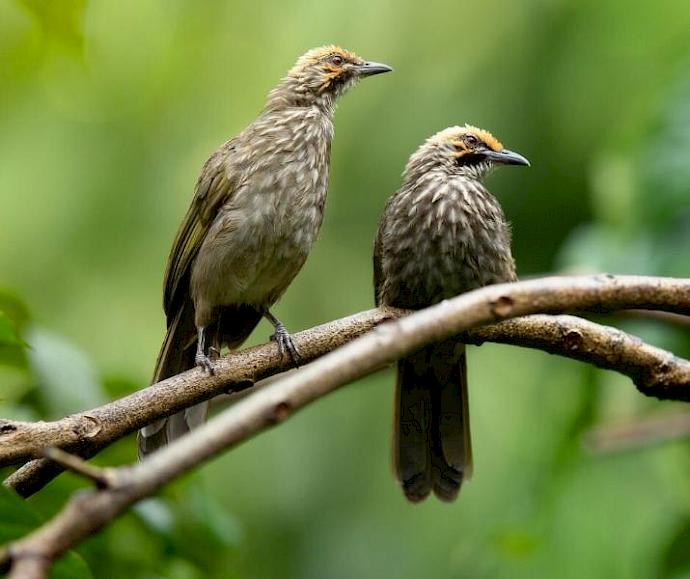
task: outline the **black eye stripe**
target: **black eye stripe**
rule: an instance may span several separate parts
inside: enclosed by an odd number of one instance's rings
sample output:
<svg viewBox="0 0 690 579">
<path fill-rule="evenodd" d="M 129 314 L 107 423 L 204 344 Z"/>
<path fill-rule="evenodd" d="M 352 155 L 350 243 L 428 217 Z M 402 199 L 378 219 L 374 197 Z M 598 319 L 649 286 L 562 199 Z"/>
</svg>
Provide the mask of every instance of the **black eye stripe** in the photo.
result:
<svg viewBox="0 0 690 579">
<path fill-rule="evenodd" d="M 467 153 L 462 155 L 456 159 L 456 164 L 459 166 L 477 166 L 484 162 L 485 162 L 485 158 L 481 155 L 473 153 Z"/>
</svg>

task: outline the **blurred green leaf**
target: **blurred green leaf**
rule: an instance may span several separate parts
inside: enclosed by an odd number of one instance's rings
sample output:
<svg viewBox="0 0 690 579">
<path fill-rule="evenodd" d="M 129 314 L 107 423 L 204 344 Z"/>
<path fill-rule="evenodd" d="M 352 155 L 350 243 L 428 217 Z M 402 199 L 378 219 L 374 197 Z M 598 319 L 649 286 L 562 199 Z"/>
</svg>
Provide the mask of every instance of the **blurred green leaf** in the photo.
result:
<svg viewBox="0 0 690 579">
<path fill-rule="evenodd" d="M 214 557 L 208 555 L 213 552 L 218 551 L 227 553 L 238 548 L 243 536 L 242 527 L 236 516 L 227 510 L 213 495 L 197 485 L 184 485 L 174 509 L 174 526 L 170 532 L 169 539 L 178 553 L 193 561 L 203 569 L 210 570 L 215 566 Z"/>
<path fill-rule="evenodd" d="M 227 554 L 238 548 L 243 536 L 242 528 L 237 518 L 215 499 L 213 495 L 193 484 L 187 485 L 173 497 L 147 499 L 136 506 L 134 510 L 145 525 L 166 542 L 173 551 L 196 566 L 173 564 L 179 573 L 191 573 L 195 578 L 202 570 L 208 574 L 217 566 L 217 557 L 212 554 L 221 552 Z"/>
<path fill-rule="evenodd" d="M 0 484 L 0 545 L 21 538 L 30 532 L 42 522 L 41 517 L 33 510 L 29 504 L 4 486 Z M 88 566 L 81 556 L 71 550 L 55 564 L 50 576 L 59 579 L 89 579 L 92 575 Z"/>
<path fill-rule="evenodd" d="M 690 576 L 690 523 L 686 523 L 680 527 L 668 546 L 664 555 L 660 575 L 661 579 L 685 579 Z"/>
<path fill-rule="evenodd" d="M 107 399 L 92 363 L 83 352 L 57 334 L 41 328 L 34 328 L 27 337 L 31 346 L 29 353 L 30 364 L 39 382 L 41 395 L 53 416 L 61 416 L 100 405 Z"/>
<path fill-rule="evenodd" d="M 36 19 L 40 24 L 46 36 L 57 40 L 75 49 L 80 49 L 83 42 L 83 28 L 84 10 L 86 6 L 86 0 L 60 0 L 56 2 L 48 0 L 16 0 L 19 4 L 25 7 Z"/>
<path fill-rule="evenodd" d="M 0 311 L 4 313 L 13 323 L 15 327 L 20 333 L 29 319 L 29 314 L 28 309 L 21 299 L 16 294 L 5 289 L 0 288 Z"/>
<path fill-rule="evenodd" d="M 28 503 L 13 492 L 3 485 L 0 485 L 0 527 L 0 541 L 5 542 L 18 536 L 17 534 L 12 534 L 7 531 L 8 525 L 23 532 L 34 527 L 41 522 L 41 519 Z"/>
<path fill-rule="evenodd" d="M 594 223 L 589 225 L 580 227 L 573 231 L 567 241 L 563 244 L 558 259 L 559 266 L 571 272 L 582 273 L 610 272 L 615 273 L 645 274 L 652 275 L 658 271 L 660 257 L 653 239 L 640 230 L 633 235 L 599 223 Z"/>
<path fill-rule="evenodd" d="M 681 229 L 687 233 L 690 226 L 690 163 L 688 163 L 688 151 L 690 151 L 690 71 L 690 60 L 686 60 L 678 69 L 678 73 L 659 110 L 656 123 L 649 138 L 642 145 L 636 160 L 639 166 L 644 188 L 638 202 L 644 212 L 644 226 L 666 236 L 671 229 Z"/>
<path fill-rule="evenodd" d="M 147 499 L 136 504 L 133 510 L 149 528 L 164 536 L 168 536 L 173 532 L 174 515 L 168 503 L 163 499 L 156 497 Z"/>
<path fill-rule="evenodd" d="M 26 355 L 24 350 L 27 345 L 22 338 L 22 333 L 29 318 L 28 310 L 21 300 L 13 293 L 0 288 L 0 366 L 9 366 L 13 368 L 26 368 Z"/>
<path fill-rule="evenodd" d="M 59 560 L 54 565 L 50 575 L 51 579 L 89 579 L 93 577 L 90 569 L 88 565 L 81 555 L 73 551 L 69 551 Z"/>
<path fill-rule="evenodd" d="M 191 485 L 183 490 L 185 498 L 179 511 L 176 523 L 178 534 L 178 539 L 182 542 L 186 541 L 188 537 L 194 536 L 196 541 L 222 549 L 227 549 L 233 547 L 238 547 L 243 537 L 242 526 L 235 516 L 230 512 L 210 493 L 198 485 Z"/>
<path fill-rule="evenodd" d="M 0 288 L 0 406 L 20 400 L 32 387 L 29 377 L 26 351 L 27 343 L 22 339 L 21 334 L 29 318 L 27 309 L 23 303 L 15 294 Z M 15 418 L 26 414 L 22 409 L 5 407 L 0 412 L 7 416 Z"/>
<path fill-rule="evenodd" d="M 20 345 L 23 343 L 19 338 L 12 322 L 5 312 L 0 310 L 0 346 L 5 345 Z"/>
</svg>

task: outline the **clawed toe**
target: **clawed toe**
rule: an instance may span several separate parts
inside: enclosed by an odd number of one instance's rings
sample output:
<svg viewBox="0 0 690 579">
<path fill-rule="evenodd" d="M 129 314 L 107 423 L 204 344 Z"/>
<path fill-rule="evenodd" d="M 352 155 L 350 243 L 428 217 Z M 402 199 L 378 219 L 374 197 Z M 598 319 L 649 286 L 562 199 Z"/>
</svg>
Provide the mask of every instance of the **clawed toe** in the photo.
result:
<svg viewBox="0 0 690 579">
<path fill-rule="evenodd" d="M 201 354 L 201 355 L 197 354 L 195 357 L 195 361 L 196 365 L 206 371 L 210 375 L 214 375 L 214 370 L 212 362 L 206 355 Z"/>
<path fill-rule="evenodd" d="M 289 355 L 296 368 L 302 365 L 302 359 L 291 337 L 284 328 L 278 328 L 275 333 L 271 336 L 271 340 L 276 341 L 281 357 L 285 357 L 286 353 Z"/>
</svg>

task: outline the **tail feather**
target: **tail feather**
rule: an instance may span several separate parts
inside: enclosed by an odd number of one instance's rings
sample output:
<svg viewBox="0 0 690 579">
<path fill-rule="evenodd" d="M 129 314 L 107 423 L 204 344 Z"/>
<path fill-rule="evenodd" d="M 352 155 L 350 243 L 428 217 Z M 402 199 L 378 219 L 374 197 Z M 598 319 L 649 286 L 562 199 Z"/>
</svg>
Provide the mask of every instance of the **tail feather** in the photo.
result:
<svg viewBox="0 0 690 579">
<path fill-rule="evenodd" d="M 398 377 L 396 389 L 396 412 L 394 438 L 394 463 L 397 476 L 408 499 L 413 502 L 420 502 L 430 493 L 432 486 L 430 448 L 431 450 L 431 410 L 432 406 L 431 391 L 424 383 L 423 376 L 418 373 L 420 366 L 413 357 L 400 360 L 398 364 Z"/>
<path fill-rule="evenodd" d="M 194 309 L 191 300 L 186 300 L 168 326 L 167 332 L 157 360 L 152 383 L 156 383 L 191 368 L 195 365 L 195 340 Z M 172 416 L 161 419 L 141 429 L 137 436 L 138 455 L 140 459 L 153 452 L 190 429 L 186 421 L 186 414 L 191 408 Z M 200 405 L 208 406 L 206 402 Z"/>
<path fill-rule="evenodd" d="M 179 310 L 169 326 L 157 360 L 153 381 L 155 383 L 195 367 L 196 340 L 196 328 L 194 322 L 194 308 L 191 300 L 187 300 Z M 207 417 L 209 405 L 207 400 L 146 426 L 139 431 L 137 436 L 138 454 L 140 459 L 204 423 Z M 218 315 L 218 322 L 207 330 L 211 342 L 216 348 L 220 347 L 221 342 L 226 343 L 231 349 L 239 346 L 249 335 L 261 319 L 261 315 L 249 306 L 223 308 Z"/>
<path fill-rule="evenodd" d="M 440 500 L 449 501 L 455 499 L 464 480 L 469 478 L 472 468 L 472 461 L 468 407 L 465 354 L 464 345 L 452 340 L 427 347 L 398 363 L 398 371 L 394 460 L 397 475 L 406 496 L 412 502 L 422 501 L 432 491 Z"/>
</svg>

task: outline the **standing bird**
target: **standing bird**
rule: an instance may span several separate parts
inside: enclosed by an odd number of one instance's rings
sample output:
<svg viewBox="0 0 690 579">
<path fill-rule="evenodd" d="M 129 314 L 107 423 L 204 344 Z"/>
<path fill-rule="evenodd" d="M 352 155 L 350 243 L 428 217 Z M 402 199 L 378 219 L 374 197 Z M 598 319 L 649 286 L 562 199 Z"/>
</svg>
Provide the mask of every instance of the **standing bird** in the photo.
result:
<svg viewBox="0 0 690 579">
<path fill-rule="evenodd" d="M 526 158 L 505 149 L 489 132 L 470 126 L 446 128 L 429 139 L 410 157 L 403 175 L 403 185 L 389 200 L 379 225 L 374 254 L 374 276 L 376 304 L 402 308 L 420 309 L 485 285 L 516 280 L 515 266 L 510 247 L 510 229 L 498 201 L 481 183 L 481 179 L 497 164 L 530 165 Z M 471 476 L 472 462 L 464 343 L 453 338 L 428 346 L 397 362 L 396 421 L 394 437 L 394 460 L 396 475 L 408 500 L 419 503 L 432 491 L 441 500 L 454 501 L 463 481 Z"/>
<path fill-rule="evenodd" d="M 154 383 L 198 365 L 212 373 L 213 369 L 208 353 L 217 356 L 223 344 L 236 349 L 250 334 L 263 316 L 275 327 L 274 337 L 282 353 L 288 353 L 297 365 L 298 354 L 284 326 L 269 311 L 284 292 L 304 263 L 321 227 L 328 182 L 334 111 L 338 98 L 362 78 L 393 70 L 389 66 L 364 60 L 355 54 L 333 45 L 307 51 L 270 94 L 262 114 L 241 133 L 217 149 L 206 162 L 196 185 L 193 200 L 177 233 L 168 261 L 164 284 L 164 308 L 167 319 L 167 333 L 159 354 L 153 379 Z M 206 421 L 207 403 L 201 404 L 147 426 L 138 432 L 138 449 L 141 458 Z"/>
</svg>

